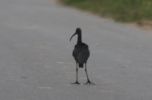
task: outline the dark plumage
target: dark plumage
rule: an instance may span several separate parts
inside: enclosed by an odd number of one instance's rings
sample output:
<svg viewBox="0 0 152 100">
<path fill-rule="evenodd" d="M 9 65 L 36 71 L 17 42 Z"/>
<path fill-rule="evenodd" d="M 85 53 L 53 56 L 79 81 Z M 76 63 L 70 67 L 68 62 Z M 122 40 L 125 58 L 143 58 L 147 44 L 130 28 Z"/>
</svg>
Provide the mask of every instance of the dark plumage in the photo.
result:
<svg viewBox="0 0 152 100">
<path fill-rule="evenodd" d="M 87 64 L 88 57 L 89 59 L 90 53 L 88 47 L 89 46 L 84 43 L 79 43 L 77 44 L 76 44 L 74 49 L 73 52 L 73 56 L 75 60 L 79 65 L 80 68 L 83 68 L 83 66 L 86 62 Z"/>
<path fill-rule="evenodd" d="M 76 82 L 73 84 L 80 84 L 78 81 L 78 68 L 83 68 L 85 64 L 85 70 L 87 78 L 87 83 L 85 84 L 91 84 L 91 82 L 88 76 L 87 69 L 87 61 L 90 55 L 90 53 L 88 45 L 82 42 L 82 38 L 81 29 L 79 28 L 77 28 L 75 33 L 71 36 L 70 40 L 70 42 L 72 38 L 76 35 L 78 35 L 78 38 L 77 43 L 74 48 L 73 52 L 73 56 L 76 62 Z"/>
</svg>

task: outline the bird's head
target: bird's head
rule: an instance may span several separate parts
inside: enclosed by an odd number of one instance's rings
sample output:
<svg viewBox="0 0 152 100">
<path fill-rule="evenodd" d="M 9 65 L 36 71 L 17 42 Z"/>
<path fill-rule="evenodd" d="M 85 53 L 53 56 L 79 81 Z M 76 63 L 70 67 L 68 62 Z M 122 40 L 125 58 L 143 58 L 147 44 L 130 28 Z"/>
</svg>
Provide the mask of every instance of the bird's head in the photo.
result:
<svg viewBox="0 0 152 100">
<path fill-rule="evenodd" d="M 71 36 L 70 40 L 70 42 L 75 35 L 80 35 L 81 33 L 81 28 L 76 28 L 76 32 Z"/>
</svg>

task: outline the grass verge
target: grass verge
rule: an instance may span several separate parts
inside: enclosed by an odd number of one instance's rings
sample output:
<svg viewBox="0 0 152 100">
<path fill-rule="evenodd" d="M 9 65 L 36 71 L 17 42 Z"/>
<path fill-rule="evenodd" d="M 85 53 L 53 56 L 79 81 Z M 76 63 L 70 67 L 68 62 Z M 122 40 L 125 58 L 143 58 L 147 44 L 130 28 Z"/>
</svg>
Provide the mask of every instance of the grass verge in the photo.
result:
<svg viewBox="0 0 152 100">
<path fill-rule="evenodd" d="M 147 21 L 152 21 L 152 0 L 59 0 L 64 4 L 70 6 L 78 7 L 79 8 L 85 10 L 90 11 L 99 15 L 103 17 L 109 17 L 119 21 L 126 22 L 141 22 L 146 20 Z"/>
</svg>

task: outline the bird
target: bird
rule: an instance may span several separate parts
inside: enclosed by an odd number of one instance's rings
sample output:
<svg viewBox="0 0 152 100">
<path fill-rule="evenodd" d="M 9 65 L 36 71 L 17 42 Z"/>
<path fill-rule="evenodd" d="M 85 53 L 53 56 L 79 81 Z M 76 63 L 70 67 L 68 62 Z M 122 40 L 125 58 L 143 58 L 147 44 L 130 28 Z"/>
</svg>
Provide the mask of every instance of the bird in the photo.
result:
<svg viewBox="0 0 152 100">
<path fill-rule="evenodd" d="M 72 54 L 74 59 L 76 63 L 76 81 L 72 84 L 78 84 L 79 85 L 80 84 L 78 80 L 78 69 L 80 68 L 84 68 L 86 74 L 87 82 L 84 84 L 94 84 L 94 83 L 90 81 L 88 74 L 87 67 L 87 61 L 90 55 L 90 53 L 89 46 L 85 43 L 82 42 L 82 32 L 81 28 L 78 27 L 78 29 L 77 27 L 75 33 L 71 36 L 70 41 L 71 41 L 74 36 L 77 35 L 77 42 L 75 46 L 74 47 L 73 53 Z"/>
</svg>

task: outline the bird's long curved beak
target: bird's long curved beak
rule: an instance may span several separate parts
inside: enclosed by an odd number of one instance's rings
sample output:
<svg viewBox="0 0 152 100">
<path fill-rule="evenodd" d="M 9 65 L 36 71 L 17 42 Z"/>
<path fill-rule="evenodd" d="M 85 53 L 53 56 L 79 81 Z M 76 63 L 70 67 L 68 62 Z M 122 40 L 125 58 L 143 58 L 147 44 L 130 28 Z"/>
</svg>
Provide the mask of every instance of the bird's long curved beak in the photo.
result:
<svg viewBox="0 0 152 100">
<path fill-rule="evenodd" d="M 70 40 L 71 42 L 72 38 L 78 33 L 75 33 L 71 36 Z"/>
</svg>

